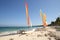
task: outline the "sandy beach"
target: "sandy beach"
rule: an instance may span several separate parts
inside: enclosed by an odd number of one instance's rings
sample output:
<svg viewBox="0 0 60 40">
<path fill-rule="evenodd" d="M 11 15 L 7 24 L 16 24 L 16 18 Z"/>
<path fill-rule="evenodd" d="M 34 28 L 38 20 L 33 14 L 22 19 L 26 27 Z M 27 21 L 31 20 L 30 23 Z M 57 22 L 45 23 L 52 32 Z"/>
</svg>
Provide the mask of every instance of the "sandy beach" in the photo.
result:
<svg viewBox="0 0 60 40">
<path fill-rule="evenodd" d="M 50 32 L 52 30 L 53 31 L 52 29 L 51 30 L 50 29 L 46 31 L 40 29 L 40 30 L 37 29 L 37 30 L 34 31 L 35 30 L 27 31 L 27 32 L 25 32 L 25 34 L 23 33 L 23 34 L 15 34 L 15 35 L 2 36 L 2 37 L 0 37 L 0 40 L 56 40 L 56 38 L 53 36 L 48 35 L 52 33 Z M 58 35 L 60 35 L 59 33 Z M 57 35 L 57 32 L 56 35 Z M 54 31 L 55 32 L 55 31 Z M 55 34 L 55 33 L 54 33 Z"/>
<path fill-rule="evenodd" d="M 41 40 L 39 39 L 44 40 L 48 40 L 49 36 L 47 36 L 47 37 L 43 35 L 48 32 L 43 33 L 45 32 L 41 32 L 37 31 L 38 32 L 34 32 L 22 35 L 21 34 L 13 35 L 6 36 L 2 37 L 0 37 L 0 40 L 11 40 L 9 39 L 18 40 Z"/>
</svg>

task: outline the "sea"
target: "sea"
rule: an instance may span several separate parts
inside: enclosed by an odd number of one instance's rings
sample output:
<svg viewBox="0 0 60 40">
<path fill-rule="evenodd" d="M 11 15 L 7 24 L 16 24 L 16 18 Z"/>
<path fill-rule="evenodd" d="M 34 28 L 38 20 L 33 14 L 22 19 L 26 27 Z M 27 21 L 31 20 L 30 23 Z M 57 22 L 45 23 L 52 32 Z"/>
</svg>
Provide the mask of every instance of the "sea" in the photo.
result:
<svg viewBox="0 0 60 40">
<path fill-rule="evenodd" d="M 2 26 L 4 27 L 0 26 L 0 33 L 3 32 L 14 31 L 23 30 L 27 30 L 25 31 L 30 30 L 31 30 L 35 28 L 38 28 L 40 26 L 36 27 L 37 26 L 32 27 L 22 26 L 17 27 L 19 26 Z M 41 26 L 40 28 L 42 28 Z"/>
</svg>

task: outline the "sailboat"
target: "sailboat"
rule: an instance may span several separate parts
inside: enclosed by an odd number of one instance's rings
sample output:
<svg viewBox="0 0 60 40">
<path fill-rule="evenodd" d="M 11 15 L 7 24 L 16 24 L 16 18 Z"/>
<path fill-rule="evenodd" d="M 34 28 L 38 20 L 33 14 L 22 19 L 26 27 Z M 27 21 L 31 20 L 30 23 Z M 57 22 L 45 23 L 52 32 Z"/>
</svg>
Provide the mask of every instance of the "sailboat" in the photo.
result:
<svg viewBox="0 0 60 40">
<path fill-rule="evenodd" d="M 26 16 L 27 26 L 31 27 L 30 26 L 32 27 L 32 25 L 29 14 L 28 13 L 28 5 L 26 1 L 25 5 L 26 11 Z"/>
<path fill-rule="evenodd" d="M 56 30 L 55 28 L 49 27 L 47 26 L 46 17 L 46 13 L 43 14 L 41 10 L 40 11 L 40 15 L 42 19 L 43 27 L 44 25 L 45 30 L 53 32 L 57 31 Z"/>
<path fill-rule="evenodd" d="M 46 27 L 47 25 L 46 18 L 46 14 L 45 13 L 43 14 L 40 8 L 40 15 L 42 19 L 43 26 Z"/>
</svg>

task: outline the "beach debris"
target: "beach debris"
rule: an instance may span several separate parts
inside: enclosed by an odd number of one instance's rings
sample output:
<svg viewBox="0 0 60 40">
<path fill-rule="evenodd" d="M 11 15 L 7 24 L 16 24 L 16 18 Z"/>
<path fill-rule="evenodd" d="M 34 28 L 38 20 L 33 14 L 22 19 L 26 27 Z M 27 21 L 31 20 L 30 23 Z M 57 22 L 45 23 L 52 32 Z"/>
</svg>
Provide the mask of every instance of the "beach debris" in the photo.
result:
<svg viewBox="0 0 60 40">
<path fill-rule="evenodd" d="M 25 31 L 26 30 L 19 30 L 18 29 L 17 34 L 21 34 L 19 36 L 26 34 Z"/>
<path fill-rule="evenodd" d="M 37 37 L 41 37 L 43 35 L 38 34 Z"/>
<path fill-rule="evenodd" d="M 45 31 L 45 29 L 43 28 L 38 28 L 34 31 Z"/>
<path fill-rule="evenodd" d="M 11 40 L 15 40 L 12 38 L 8 39 Z"/>
<path fill-rule="evenodd" d="M 45 36 L 48 36 L 46 33 Z"/>
<path fill-rule="evenodd" d="M 47 38 L 50 40 L 51 40 L 51 38 Z"/>
<path fill-rule="evenodd" d="M 60 40 L 60 37 L 55 36 L 57 37 L 55 37 L 56 40 Z"/>
<path fill-rule="evenodd" d="M 51 33 L 48 35 L 51 37 L 57 37 Z"/>
<path fill-rule="evenodd" d="M 20 34 L 25 34 L 25 30 L 18 30 L 17 33 Z"/>
<path fill-rule="evenodd" d="M 26 36 L 28 36 L 27 34 Z"/>
</svg>

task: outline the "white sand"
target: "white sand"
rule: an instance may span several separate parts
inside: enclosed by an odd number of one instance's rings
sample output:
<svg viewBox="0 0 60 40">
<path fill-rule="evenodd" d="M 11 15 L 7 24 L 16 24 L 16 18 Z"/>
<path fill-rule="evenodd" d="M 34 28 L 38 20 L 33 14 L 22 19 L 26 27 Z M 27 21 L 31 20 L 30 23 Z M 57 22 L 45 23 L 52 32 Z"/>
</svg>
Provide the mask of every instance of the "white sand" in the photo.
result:
<svg viewBox="0 0 60 40">
<path fill-rule="evenodd" d="M 54 37 L 50 37 L 49 35 L 46 36 L 44 35 L 50 33 L 47 31 L 33 31 L 35 32 L 30 32 L 26 34 L 23 35 L 19 34 L 6 36 L 0 37 L 0 40 L 11 40 L 9 39 L 18 40 L 47 40 L 52 39 L 50 40 L 55 40 Z"/>
</svg>

